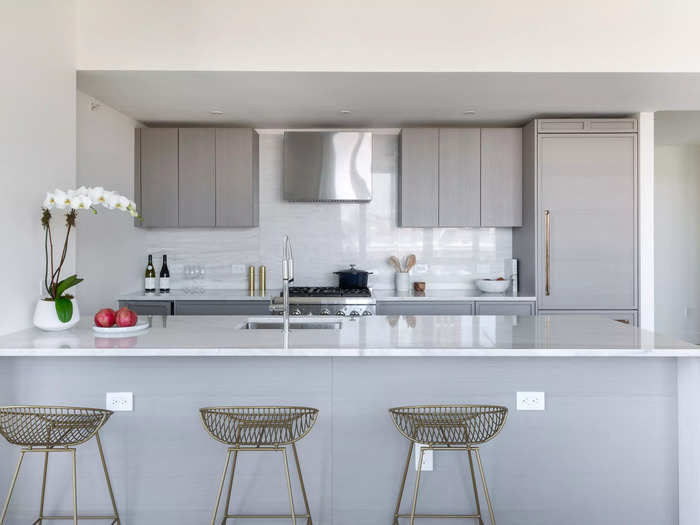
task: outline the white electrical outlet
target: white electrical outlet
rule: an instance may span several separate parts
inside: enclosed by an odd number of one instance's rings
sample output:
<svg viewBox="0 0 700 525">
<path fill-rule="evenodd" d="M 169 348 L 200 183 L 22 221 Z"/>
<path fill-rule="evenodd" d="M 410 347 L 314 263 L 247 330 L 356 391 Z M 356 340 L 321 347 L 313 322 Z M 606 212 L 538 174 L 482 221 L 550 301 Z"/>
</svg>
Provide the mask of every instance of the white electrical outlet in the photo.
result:
<svg viewBox="0 0 700 525">
<path fill-rule="evenodd" d="M 133 411 L 133 392 L 108 392 L 106 395 L 106 409 L 114 411 Z"/>
<path fill-rule="evenodd" d="M 517 392 L 516 396 L 517 404 L 517 410 L 524 410 L 545 411 L 545 392 Z"/>
<path fill-rule="evenodd" d="M 433 450 L 427 450 L 423 452 L 423 459 L 422 466 L 419 465 L 420 459 L 420 453 L 421 449 L 429 446 L 424 444 L 414 443 L 415 470 L 418 471 L 420 466 L 420 471 L 433 471 Z"/>
</svg>

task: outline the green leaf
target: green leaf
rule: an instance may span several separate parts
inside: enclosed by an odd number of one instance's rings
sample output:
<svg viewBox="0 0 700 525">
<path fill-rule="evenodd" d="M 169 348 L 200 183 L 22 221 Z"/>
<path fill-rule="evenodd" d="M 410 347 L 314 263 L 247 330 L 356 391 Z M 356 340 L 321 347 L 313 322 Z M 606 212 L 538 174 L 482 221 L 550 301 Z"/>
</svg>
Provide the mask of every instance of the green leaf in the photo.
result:
<svg viewBox="0 0 700 525">
<path fill-rule="evenodd" d="M 84 280 L 76 276 L 78 275 L 72 275 L 61 281 L 57 284 L 55 293 L 55 297 L 58 298 L 62 296 L 67 289 L 78 284 Z"/>
<path fill-rule="evenodd" d="M 55 306 L 58 318 L 61 322 L 66 323 L 70 321 L 72 317 L 73 310 L 73 306 L 71 300 L 65 297 L 58 297 L 55 301 Z"/>
</svg>

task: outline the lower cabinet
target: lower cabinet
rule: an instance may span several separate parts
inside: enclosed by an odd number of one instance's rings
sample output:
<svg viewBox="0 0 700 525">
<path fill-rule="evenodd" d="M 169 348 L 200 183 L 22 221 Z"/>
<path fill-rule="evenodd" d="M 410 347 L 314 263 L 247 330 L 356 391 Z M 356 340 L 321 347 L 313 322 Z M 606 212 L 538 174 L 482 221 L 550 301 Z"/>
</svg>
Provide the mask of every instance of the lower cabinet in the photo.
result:
<svg viewBox="0 0 700 525">
<path fill-rule="evenodd" d="M 179 315 L 270 315 L 269 309 L 270 303 L 262 300 L 248 301 L 244 300 L 234 301 L 187 300 L 189 301 L 175 301 L 174 306 L 174 314 Z"/>
<path fill-rule="evenodd" d="M 606 317 L 625 324 L 629 324 L 634 326 L 638 326 L 638 312 L 635 310 L 539 310 L 537 315 L 592 315 Z"/>
<path fill-rule="evenodd" d="M 377 315 L 474 315 L 474 303 L 470 301 L 468 302 L 444 301 L 387 301 L 387 302 L 377 302 Z"/>
<path fill-rule="evenodd" d="M 161 301 L 157 300 L 149 301 L 151 300 L 142 301 L 119 301 L 119 307 L 126 307 L 133 311 L 138 315 L 172 315 L 173 304 L 172 301 Z"/>
<path fill-rule="evenodd" d="M 511 315 L 530 316 L 535 314 L 535 302 L 530 302 L 514 301 L 510 302 L 502 301 L 477 301 L 475 304 L 475 315 Z"/>
</svg>

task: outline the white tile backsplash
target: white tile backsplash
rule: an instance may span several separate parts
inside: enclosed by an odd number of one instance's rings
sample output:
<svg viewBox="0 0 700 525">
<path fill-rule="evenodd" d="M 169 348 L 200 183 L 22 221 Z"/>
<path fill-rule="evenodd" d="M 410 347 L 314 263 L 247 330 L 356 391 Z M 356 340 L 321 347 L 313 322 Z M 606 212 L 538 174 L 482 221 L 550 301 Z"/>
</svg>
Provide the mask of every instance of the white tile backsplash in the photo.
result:
<svg viewBox="0 0 700 525">
<path fill-rule="evenodd" d="M 394 135 L 375 135 L 373 142 L 373 200 L 369 203 L 289 203 L 282 200 L 282 135 L 264 133 L 260 138 L 260 224 L 259 228 L 214 230 L 201 229 L 149 230 L 144 231 L 146 249 L 156 257 L 156 268 L 160 267 L 160 254 L 167 253 L 174 288 L 184 287 L 183 266 L 189 264 L 205 265 L 206 274 L 201 286 L 209 288 L 247 288 L 247 265 L 267 265 L 268 288 L 279 287 L 281 276 L 282 237 L 286 232 L 291 238 L 294 252 L 296 285 L 334 285 L 338 282 L 332 271 L 345 268 L 351 263 L 374 273 L 369 282 L 375 289 L 389 289 L 394 287 L 393 270 L 386 261 L 390 255 L 396 255 L 403 261 L 406 255 L 415 253 L 418 263 L 410 279 L 426 281 L 429 289 L 471 288 L 474 278 L 503 275 L 504 259 L 511 257 L 511 230 L 507 228 L 439 228 L 429 229 L 397 227 L 397 170 L 398 138 Z"/>
</svg>

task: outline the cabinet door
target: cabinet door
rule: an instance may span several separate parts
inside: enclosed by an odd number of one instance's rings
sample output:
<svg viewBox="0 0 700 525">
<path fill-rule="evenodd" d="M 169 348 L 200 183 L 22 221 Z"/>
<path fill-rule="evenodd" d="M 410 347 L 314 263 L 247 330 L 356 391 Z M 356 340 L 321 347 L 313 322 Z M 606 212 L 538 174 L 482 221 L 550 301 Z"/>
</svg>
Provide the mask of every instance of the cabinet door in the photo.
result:
<svg viewBox="0 0 700 525">
<path fill-rule="evenodd" d="M 522 189 L 522 128 L 483 128 L 481 134 L 481 227 L 517 227 L 522 226 L 522 202 L 523 198 Z"/>
<path fill-rule="evenodd" d="M 637 147 L 637 134 L 592 135 L 540 135 L 538 139 L 539 202 L 538 209 L 539 254 L 538 307 L 545 309 L 634 309 L 637 305 L 636 265 L 637 249 L 637 179 L 636 175 Z M 549 265 L 547 265 L 547 246 L 549 250 Z"/>
<path fill-rule="evenodd" d="M 480 129 L 449 129 L 439 129 L 439 227 L 462 227 L 466 226 L 479 227 L 481 210 L 480 197 L 480 166 Z"/>
<path fill-rule="evenodd" d="M 143 220 L 140 224 L 145 227 L 178 227 L 178 130 L 169 128 L 141 128 L 137 130 L 136 139 L 139 143 L 137 149 L 140 153 L 139 170 L 136 171 L 136 182 L 137 190 L 140 194 L 140 207 L 139 211 Z"/>
<path fill-rule="evenodd" d="M 179 128 L 179 227 L 210 227 L 215 225 L 215 130 L 208 128 Z"/>
<path fill-rule="evenodd" d="M 634 326 L 638 326 L 638 320 L 637 311 L 633 310 L 626 311 L 622 310 L 589 310 L 585 311 L 577 310 L 538 310 L 538 315 L 589 315 L 605 317 L 621 323 Z"/>
<path fill-rule="evenodd" d="M 216 227 L 248 227 L 257 226 L 259 221 L 258 189 L 259 185 L 258 152 L 259 148 L 258 135 L 253 129 L 219 128 L 216 132 Z"/>
<path fill-rule="evenodd" d="M 439 222 L 438 211 L 439 192 L 438 187 L 438 172 L 439 130 L 435 128 L 406 128 L 401 131 L 400 142 L 400 150 L 399 226 L 406 227 L 437 227 Z"/>
<path fill-rule="evenodd" d="M 270 315 L 269 305 L 271 304 L 267 301 L 254 300 L 256 301 L 206 301 L 193 300 L 189 301 L 176 301 L 174 311 L 176 315 Z"/>
<path fill-rule="evenodd" d="M 527 316 L 534 315 L 535 312 L 534 303 L 516 301 L 518 302 L 492 301 L 477 301 L 475 304 L 475 311 L 476 315 L 512 315 Z"/>
<path fill-rule="evenodd" d="M 389 301 L 377 303 L 377 315 L 473 315 L 474 309 L 474 302 L 444 301 L 418 301 Z"/>
<path fill-rule="evenodd" d="M 133 311 L 138 315 L 172 315 L 172 301 L 146 300 L 138 300 L 136 301 L 119 301 L 119 307 L 126 307 Z"/>
</svg>

